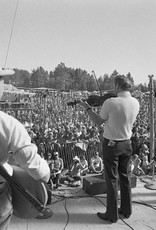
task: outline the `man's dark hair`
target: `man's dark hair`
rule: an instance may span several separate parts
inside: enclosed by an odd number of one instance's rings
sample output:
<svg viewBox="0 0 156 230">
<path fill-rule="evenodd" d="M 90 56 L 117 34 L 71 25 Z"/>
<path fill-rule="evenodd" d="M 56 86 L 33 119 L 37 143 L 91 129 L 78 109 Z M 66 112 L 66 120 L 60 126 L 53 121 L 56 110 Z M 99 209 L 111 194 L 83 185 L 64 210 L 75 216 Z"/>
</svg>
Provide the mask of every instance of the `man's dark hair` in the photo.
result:
<svg viewBox="0 0 156 230">
<path fill-rule="evenodd" d="M 118 84 L 119 87 L 125 91 L 129 90 L 128 91 L 130 90 L 132 86 L 130 80 L 126 77 L 123 75 L 118 75 L 114 78 L 114 82 L 116 86 Z"/>
</svg>

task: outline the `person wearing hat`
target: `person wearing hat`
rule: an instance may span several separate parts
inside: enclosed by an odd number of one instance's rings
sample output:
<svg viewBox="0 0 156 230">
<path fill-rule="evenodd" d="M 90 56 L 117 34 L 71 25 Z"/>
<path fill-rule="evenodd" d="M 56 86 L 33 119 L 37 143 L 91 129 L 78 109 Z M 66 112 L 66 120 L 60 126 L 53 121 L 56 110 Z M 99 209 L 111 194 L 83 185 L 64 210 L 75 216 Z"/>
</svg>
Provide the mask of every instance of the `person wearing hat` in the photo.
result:
<svg viewBox="0 0 156 230">
<path fill-rule="evenodd" d="M 132 85 L 128 77 L 118 74 L 114 77 L 114 93 L 117 95 L 104 101 L 101 107 L 99 114 L 95 113 L 92 109 L 87 102 L 81 100 L 80 105 L 84 108 L 86 112 L 94 123 L 99 126 L 105 123 L 104 128 L 102 144 L 103 158 L 105 174 L 105 178 L 107 187 L 107 208 L 105 213 L 98 212 L 97 214 L 100 219 L 114 223 L 118 221 L 120 215 L 124 216 L 125 218 L 129 218 L 132 213 L 131 188 L 131 180 L 129 172 L 129 163 L 131 158 L 132 152 L 131 140 L 130 139 L 132 135 L 132 129 L 135 122 L 140 109 L 139 101 L 131 95 L 130 91 Z M 118 179 L 120 182 L 120 194 L 121 198 L 120 207 L 118 210 Z"/>
<path fill-rule="evenodd" d="M 11 174 L 13 174 L 12 168 L 7 162 L 9 158 L 9 152 L 12 152 L 14 158 L 16 163 L 27 172 L 30 176 L 36 180 L 39 180 L 47 183 L 49 179 L 50 175 L 50 170 L 46 160 L 45 160 L 39 156 L 37 146 L 33 143 L 31 143 L 31 139 L 28 133 L 23 124 L 13 117 L 1 111 L 0 112 L 0 141 L 1 145 L 0 152 L 0 163 L 1 167 L 6 166 Z M 8 229 L 13 211 L 11 191 L 11 187 L 10 187 L 8 182 L 0 175 L 0 230 Z M 13 70 L 5 69 L 0 69 L 0 98 L 2 97 L 4 88 L 4 80 L 5 76 L 13 75 L 15 73 Z M 52 216 L 52 211 L 49 210 L 49 216 Z"/>
<path fill-rule="evenodd" d="M 80 158 L 78 156 L 74 156 L 73 158 L 73 162 L 67 176 L 66 175 L 65 182 L 66 180 L 69 184 L 71 186 L 75 187 L 80 185 L 81 181 L 81 170 L 83 170 L 83 167 L 80 162 Z"/>
</svg>

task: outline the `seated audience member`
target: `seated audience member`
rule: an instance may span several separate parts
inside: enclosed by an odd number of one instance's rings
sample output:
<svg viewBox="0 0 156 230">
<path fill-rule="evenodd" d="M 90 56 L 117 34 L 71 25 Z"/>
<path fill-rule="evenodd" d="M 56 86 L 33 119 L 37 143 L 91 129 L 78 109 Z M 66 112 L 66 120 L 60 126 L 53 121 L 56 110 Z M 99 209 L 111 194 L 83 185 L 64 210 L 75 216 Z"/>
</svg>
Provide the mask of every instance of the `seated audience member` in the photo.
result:
<svg viewBox="0 0 156 230">
<path fill-rule="evenodd" d="M 54 152 L 53 155 L 53 157 L 51 161 L 49 167 L 50 165 L 51 174 L 51 178 L 50 176 L 51 183 L 55 184 L 55 188 L 59 188 L 57 187 L 61 185 L 59 183 L 60 175 L 64 167 L 64 165 L 63 160 L 59 157 L 59 153 L 58 152 Z"/>
<path fill-rule="evenodd" d="M 80 155 L 80 163 L 83 168 L 81 171 L 81 175 L 83 176 L 86 175 L 87 171 L 88 173 L 88 162 L 83 154 L 81 157 Z"/>
<path fill-rule="evenodd" d="M 79 160 L 78 156 L 75 156 L 73 159 L 73 163 L 70 170 L 69 169 L 68 176 L 67 174 L 65 180 L 69 185 L 73 186 L 77 186 L 81 185 L 81 171 L 83 168 L 81 164 L 80 163 L 80 158 Z"/>
<path fill-rule="evenodd" d="M 147 145 L 143 143 L 140 148 L 139 152 L 139 156 L 142 161 L 142 157 L 146 155 L 148 160 L 149 160 L 150 156 L 150 154 L 149 149 Z"/>
<path fill-rule="evenodd" d="M 132 161 L 133 168 L 132 173 L 133 174 L 137 175 L 135 176 L 144 175 L 145 174 L 142 168 L 141 167 L 141 161 L 138 155 L 136 154 L 134 154 L 131 159 Z"/>
<path fill-rule="evenodd" d="M 146 175 L 148 173 L 149 169 L 149 165 L 148 156 L 146 154 L 142 153 L 142 161 L 141 166 L 143 170 L 145 173 Z"/>
<path fill-rule="evenodd" d="M 131 157 L 128 170 L 129 170 L 129 174 L 132 175 L 133 173 L 134 166 L 133 162 L 132 157 Z"/>
<path fill-rule="evenodd" d="M 150 175 L 152 174 L 153 176 L 153 172 L 155 175 L 156 169 L 156 156 L 154 156 L 154 157 L 149 163 L 147 167 L 147 174 L 151 174 Z"/>
<path fill-rule="evenodd" d="M 101 173 L 103 170 L 103 161 L 101 157 L 100 157 L 98 152 L 95 152 L 93 157 L 92 157 L 90 161 L 90 165 L 89 168 L 90 172 L 97 173 Z"/>
</svg>

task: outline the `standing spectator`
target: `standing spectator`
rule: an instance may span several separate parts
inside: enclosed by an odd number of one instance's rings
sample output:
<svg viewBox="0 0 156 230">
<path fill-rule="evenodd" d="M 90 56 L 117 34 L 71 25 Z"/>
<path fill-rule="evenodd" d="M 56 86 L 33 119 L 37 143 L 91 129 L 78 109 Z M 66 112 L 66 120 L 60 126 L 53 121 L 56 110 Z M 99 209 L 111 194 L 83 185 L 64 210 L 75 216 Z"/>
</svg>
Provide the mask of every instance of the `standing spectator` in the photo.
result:
<svg viewBox="0 0 156 230">
<path fill-rule="evenodd" d="M 50 179 L 55 184 L 55 188 L 59 188 L 57 187 L 61 184 L 59 184 L 60 175 L 64 167 L 63 160 L 59 157 L 59 153 L 58 152 L 54 152 L 53 154 L 53 158 L 50 163 L 51 176 Z"/>
</svg>

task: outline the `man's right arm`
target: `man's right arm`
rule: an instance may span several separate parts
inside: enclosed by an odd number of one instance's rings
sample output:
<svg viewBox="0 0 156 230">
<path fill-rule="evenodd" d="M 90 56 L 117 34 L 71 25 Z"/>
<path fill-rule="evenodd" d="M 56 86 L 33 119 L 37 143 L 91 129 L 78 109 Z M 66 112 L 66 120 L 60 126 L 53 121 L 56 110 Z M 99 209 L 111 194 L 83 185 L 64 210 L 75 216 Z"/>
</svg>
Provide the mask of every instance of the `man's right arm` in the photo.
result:
<svg viewBox="0 0 156 230">
<path fill-rule="evenodd" d="M 31 176 L 35 179 L 37 180 L 41 180 L 47 183 L 50 177 L 50 169 L 48 164 L 47 161 L 38 154 L 38 150 L 37 146 L 33 143 L 31 143 L 31 139 L 27 131 L 22 124 L 18 120 L 11 116 L 7 116 L 7 123 L 1 117 L 1 123 L 3 123 L 3 130 L 2 134 L 4 134 L 4 138 L 6 135 L 9 143 L 5 143 L 9 146 L 9 151 L 12 151 L 15 159 L 18 164 L 22 168 Z"/>
</svg>

